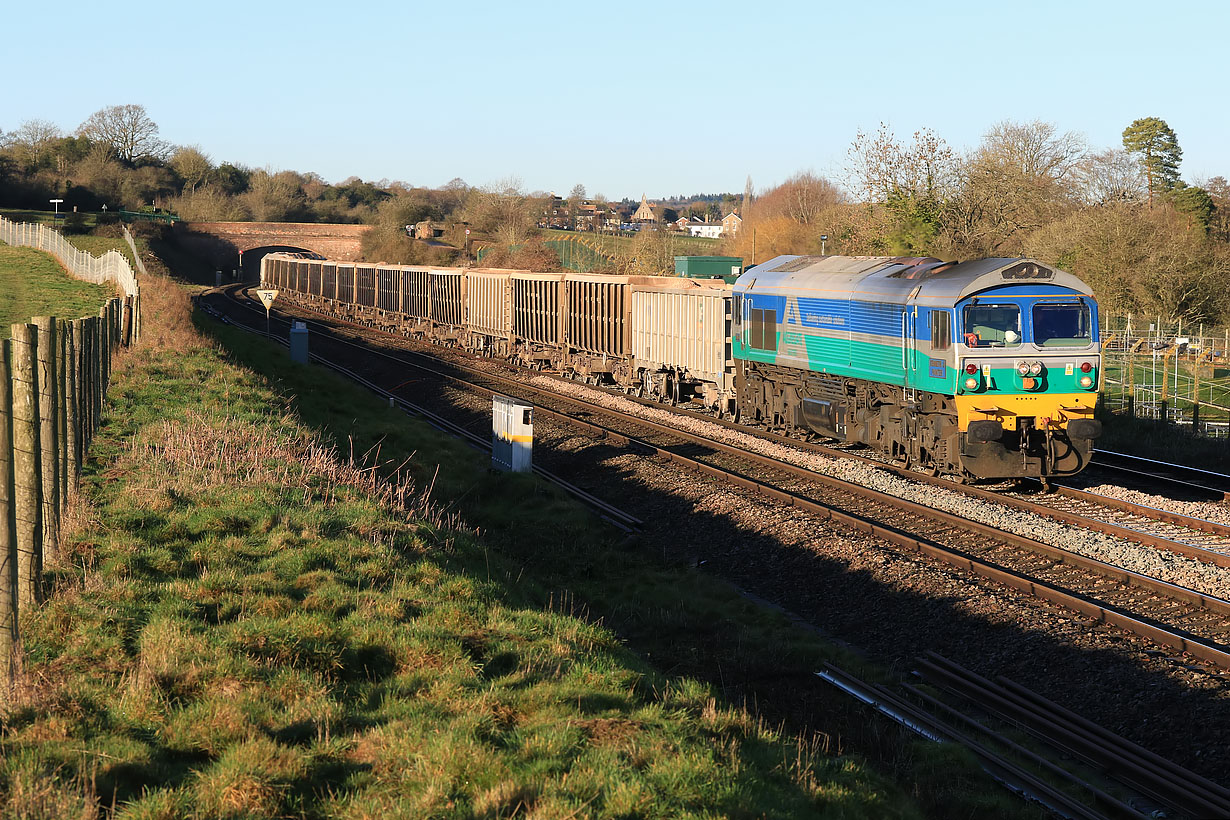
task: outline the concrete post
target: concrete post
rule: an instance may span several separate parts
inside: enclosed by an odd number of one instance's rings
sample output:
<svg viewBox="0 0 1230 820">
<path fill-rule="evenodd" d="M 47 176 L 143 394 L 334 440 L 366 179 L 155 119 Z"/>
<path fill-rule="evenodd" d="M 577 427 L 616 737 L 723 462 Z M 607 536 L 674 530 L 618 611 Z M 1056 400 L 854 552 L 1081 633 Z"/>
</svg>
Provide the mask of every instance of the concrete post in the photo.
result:
<svg viewBox="0 0 1230 820">
<path fill-rule="evenodd" d="M 31 607 L 40 597 L 39 585 L 42 571 L 42 478 L 37 357 L 38 329 L 32 324 L 13 324 L 10 343 L 11 355 L 14 492 L 18 558 L 18 608 Z"/>
<path fill-rule="evenodd" d="M 57 321 L 52 317 L 36 317 L 33 321 L 38 329 L 38 373 L 42 487 L 43 493 L 43 559 L 50 559 L 57 556 L 59 545 L 60 478 L 59 474 L 60 460 L 58 426 L 57 422 L 59 405 L 55 355 L 58 345 Z"/>
<path fill-rule="evenodd" d="M 6 683 L 12 679 L 13 650 L 17 642 L 18 608 L 18 563 L 17 534 L 14 501 L 12 418 L 11 408 L 12 394 L 10 367 L 10 343 L 5 339 L 0 345 L 0 682 Z"/>
</svg>

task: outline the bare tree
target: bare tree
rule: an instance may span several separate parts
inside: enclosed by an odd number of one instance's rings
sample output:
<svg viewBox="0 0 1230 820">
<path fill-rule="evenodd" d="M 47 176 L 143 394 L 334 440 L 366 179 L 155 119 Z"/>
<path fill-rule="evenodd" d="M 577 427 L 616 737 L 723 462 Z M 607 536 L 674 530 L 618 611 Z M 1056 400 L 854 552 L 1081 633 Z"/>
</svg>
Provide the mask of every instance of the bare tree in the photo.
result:
<svg viewBox="0 0 1230 820">
<path fill-rule="evenodd" d="M 815 223 L 820 213 L 845 200 L 838 188 L 826 179 L 819 177 L 808 171 L 795 173 L 780 186 L 766 195 L 759 201 L 766 205 L 776 200 L 780 202 L 781 213 L 802 225 L 809 225 Z"/>
<path fill-rule="evenodd" d="M 980 145 L 962 165 L 959 187 L 946 203 L 944 222 L 952 250 L 961 255 L 1004 255 L 1020 253 L 1025 236 L 1064 213 L 1074 205 L 1077 170 L 1085 153 L 1084 139 L 1072 133 L 1058 134 L 1052 124 L 1042 122 L 1022 123 L 1004 121 L 989 129 Z"/>
<path fill-rule="evenodd" d="M 1193 321 L 1215 321 L 1225 317 L 1229 301 L 1224 283 L 1230 274 L 1230 251 L 1222 244 L 1208 240 L 1202 229 L 1194 229 L 1187 217 L 1172 208 L 1149 208 L 1143 202 L 1129 203 L 1121 202 L 1084 209 L 1051 223 L 1031 236 L 1026 248 L 1028 254 L 1064 267 L 1092 286 L 1101 304 L 1114 310 L 1151 313 Z"/>
<path fill-rule="evenodd" d="M 1131 202 L 1143 200 L 1147 195 L 1147 184 L 1144 166 L 1137 157 L 1122 149 L 1109 149 L 1102 152 L 1087 156 L 1079 168 L 1079 190 L 1084 201 L 1090 204 L 1104 205 L 1119 202 Z"/>
<path fill-rule="evenodd" d="M 52 156 L 55 143 L 63 137 L 63 133 L 57 125 L 46 120 L 32 119 L 23 123 L 14 131 L 8 134 L 6 141 L 13 151 L 15 159 L 29 171 L 35 171 L 47 164 Z"/>
<path fill-rule="evenodd" d="M 206 180 L 213 168 L 211 160 L 198 146 L 187 146 L 177 149 L 170 159 L 170 165 L 184 182 L 183 190 L 186 194 L 195 191 L 197 187 Z"/>
<path fill-rule="evenodd" d="M 499 243 L 510 246 L 522 242 L 534 227 L 536 202 L 525 194 L 521 180 L 515 177 L 510 177 L 471 192 L 465 207 L 466 218 L 477 230 L 491 234 Z"/>
<path fill-rule="evenodd" d="M 976 155 L 977 159 L 1028 179 L 1048 179 L 1061 182 L 1075 175 L 1087 150 L 1083 137 L 1073 132 L 1058 133 L 1054 124 L 1038 120 L 1028 123 L 1018 123 L 1006 120 L 993 126 L 985 135 Z"/>
<path fill-rule="evenodd" d="M 870 202 L 887 202 L 900 196 L 918 200 L 935 200 L 949 193 L 955 185 L 958 164 L 956 155 L 946 142 L 928 128 L 915 132 L 912 144 L 906 145 L 897 141 L 891 129 L 883 122 L 874 136 L 859 131 L 848 153 L 851 162 L 846 186 Z"/>
<path fill-rule="evenodd" d="M 169 154 L 170 146 L 160 138 L 157 124 L 151 119 L 143 106 L 130 104 L 103 108 L 91 115 L 78 129 L 78 134 L 110 147 L 119 159 L 131 163 L 144 158 L 164 159 Z"/>
<path fill-rule="evenodd" d="M 292 171 L 273 172 L 269 170 L 260 170 L 252 173 L 249 183 L 249 190 L 238 198 L 250 212 L 254 220 L 276 222 L 287 221 L 297 216 L 302 209 L 306 199 L 302 189 L 302 179 Z"/>
</svg>

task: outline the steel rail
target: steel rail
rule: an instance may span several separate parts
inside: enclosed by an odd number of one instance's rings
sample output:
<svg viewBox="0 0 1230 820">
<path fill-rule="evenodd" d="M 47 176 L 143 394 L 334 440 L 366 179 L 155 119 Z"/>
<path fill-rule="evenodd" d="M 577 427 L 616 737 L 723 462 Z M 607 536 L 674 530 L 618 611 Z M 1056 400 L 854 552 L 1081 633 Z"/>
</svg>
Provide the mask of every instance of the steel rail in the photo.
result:
<svg viewBox="0 0 1230 820">
<path fill-rule="evenodd" d="M 1154 482 L 1173 485 L 1185 489 L 1208 494 L 1221 501 L 1230 500 L 1230 476 L 1203 469 L 1113 451 L 1095 450 L 1093 465 L 1102 469 L 1140 477 Z M 1191 480 L 1180 477 L 1183 475 L 1194 476 Z M 1166 475 L 1167 470 L 1176 475 Z"/>
<path fill-rule="evenodd" d="M 948 689 L 979 704 L 1036 735 L 1100 768 L 1127 785 L 1160 802 L 1196 817 L 1230 817 L 1230 791 L 1128 741 L 1004 678 L 996 684 L 933 652 L 929 652 L 917 662 L 924 675 Z"/>
<path fill-rule="evenodd" d="M 1072 820 L 1106 820 L 1107 816 L 1078 801 L 954 727 L 881 686 L 864 682 L 838 667 L 826 663 L 816 676 L 922 737 L 935 742 L 952 742 L 964 746 L 977 758 L 981 767 L 994 779 L 1024 798 L 1038 803 L 1058 816 Z M 1142 814 L 1134 813 L 1126 816 L 1143 818 Z"/>
</svg>

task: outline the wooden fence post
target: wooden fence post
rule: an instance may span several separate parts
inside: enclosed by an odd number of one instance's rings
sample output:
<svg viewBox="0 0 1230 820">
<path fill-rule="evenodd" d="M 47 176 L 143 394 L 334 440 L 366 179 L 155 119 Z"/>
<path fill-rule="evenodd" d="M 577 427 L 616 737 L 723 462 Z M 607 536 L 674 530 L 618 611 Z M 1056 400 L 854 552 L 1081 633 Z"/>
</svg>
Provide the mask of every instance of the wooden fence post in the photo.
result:
<svg viewBox="0 0 1230 820">
<path fill-rule="evenodd" d="M 59 402 L 58 393 L 56 354 L 58 345 L 57 321 L 52 317 L 36 317 L 33 321 L 38 328 L 38 366 L 39 410 L 41 431 L 43 508 L 43 550 L 44 560 L 57 556 L 59 545 L 60 479 L 59 473 L 60 461 L 58 427 L 57 423 Z"/>
<path fill-rule="evenodd" d="M 18 557 L 18 609 L 32 606 L 40 596 L 39 584 L 42 571 L 42 479 L 37 356 L 38 329 L 32 324 L 13 324 L 10 339 L 11 357 L 14 491 Z"/>
<path fill-rule="evenodd" d="M 89 360 L 91 353 L 90 318 L 79 319 L 81 332 L 78 338 L 80 407 L 79 408 L 79 445 L 81 453 L 82 464 L 84 465 L 86 452 L 91 439 L 92 401 L 92 394 L 90 378 Z"/>
<path fill-rule="evenodd" d="M 63 320 L 56 320 L 57 337 L 55 352 L 55 376 L 57 400 L 56 413 L 59 506 L 57 513 L 61 521 L 67 505 L 70 491 L 73 484 L 70 474 L 69 441 L 67 426 L 68 422 L 68 406 L 70 399 L 68 379 L 68 339 L 69 323 Z"/>
<path fill-rule="evenodd" d="M 103 400 L 103 379 L 102 364 L 105 348 L 105 342 L 101 319 L 91 316 L 91 342 L 92 348 L 89 364 L 91 371 L 92 415 L 91 422 L 91 440 L 101 423 L 101 419 Z"/>
<path fill-rule="evenodd" d="M 124 298 L 124 305 L 122 329 L 122 344 L 126 347 L 131 346 L 133 338 L 133 297 L 129 295 Z"/>
<path fill-rule="evenodd" d="M 18 639 L 18 564 L 17 533 L 14 503 L 13 449 L 12 428 L 12 389 L 10 369 L 10 343 L 6 339 L 0 345 L 0 682 L 11 682 L 13 671 L 13 653 Z"/>
<path fill-rule="evenodd" d="M 65 323 L 66 353 L 65 381 L 67 388 L 66 417 L 66 447 L 69 479 L 74 487 L 81 473 L 82 465 L 80 442 L 80 370 L 79 343 L 81 328 L 80 319 Z"/>
<path fill-rule="evenodd" d="M 112 334 L 110 321 L 111 309 L 111 302 L 109 301 L 100 311 L 99 318 L 101 327 L 100 336 L 102 341 L 99 360 L 100 366 L 100 420 L 102 400 L 105 396 L 109 382 L 109 371 L 110 353 L 112 342 Z"/>
</svg>

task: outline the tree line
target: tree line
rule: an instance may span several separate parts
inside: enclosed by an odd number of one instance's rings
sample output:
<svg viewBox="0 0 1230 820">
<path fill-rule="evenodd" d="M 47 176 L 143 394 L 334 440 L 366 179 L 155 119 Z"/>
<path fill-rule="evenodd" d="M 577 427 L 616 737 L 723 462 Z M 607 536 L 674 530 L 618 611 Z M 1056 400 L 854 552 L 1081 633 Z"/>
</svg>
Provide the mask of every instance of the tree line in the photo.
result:
<svg viewBox="0 0 1230 820">
<path fill-rule="evenodd" d="M 834 180 L 804 171 L 758 194 L 748 178 L 741 200 L 729 194 L 674 198 L 664 203 L 680 214 L 711 218 L 737 207 L 745 223 L 737 236 L 725 239 L 721 252 L 757 263 L 782 253 L 918 256 L 963 259 L 991 256 L 1032 256 L 1072 272 L 1090 283 L 1107 309 L 1208 322 L 1230 321 L 1230 291 L 1223 285 L 1230 271 L 1230 187 L 1224 178 L 1183 181 L 1179 138 L 1162 119 L 1146 116 L 1124 128 L 1121 147 L 1095 148 L 1080 136 L 1041 121 L 996 123 L 973 150 L 960 153 L 927 128 L 902 141 L 887 126 L 854 136 L 844 172 Z M 543 244 L 536 225 L 552 203 L 549 193 L 529 191 L 515 176 L 476 188 L 458 178 L 436 189 L 387 180 L 369 182 L 353 177 L 333 185 L 316 174 L 216 162 L 198 146 L 170 145 L 142 105 L 100 108 L 70 133 L 39 119 L 0 133 L 0 202 L 11 207 L 45 208 L 48 198 L 60 198 L 83 211 L 163 208 L 194 221 L 284 221 L 366 223 L 374 226 L 363 242 L 367 259 L 395 263 L 454 264 L 478 241 L 491 246 L 487 263 L 541 270 L 559 266 L 558 256 Z M 673 273 L 673 242 L 665 232 L 646 231 L 610 267 L 613 272 Z M 446 232 L 437 240 L 411 240 L 406 228 L 426 220 L 438 223 Z M 567 198 L 569 208 L 604 199 L 576 185 Z"/>
<path fill-rule="evenodd" d="M 851 144 L 843 184 L 804 171 L 748 200 L 741 233 L 725 245 L 728 252 L 759 263 L 779 254 L 821 253 L 858 255 L 931 256 L 946 259 L 1031 256 L 1074 273 L 1092 285 L 1104 309 L 1200 322 L 1230 322 L 1230 299 L 1225 284 L 1230 273 L 1230 186 L 1223 177 L 1185 182 L 1179 174 L 1182 153 L 1177 136 L 1162 119 L 1151 117 L 1136 120 L 1123 130 L 1122 146 L 1098 150 L 1077 135 L 1044 122 L 1000 122 L 989 129 L 975 149 L 961 154 L 931 130 L 922 129 L 905 142 L 883 125 L 874 133 L 858 133 Z"/>
</svg>

